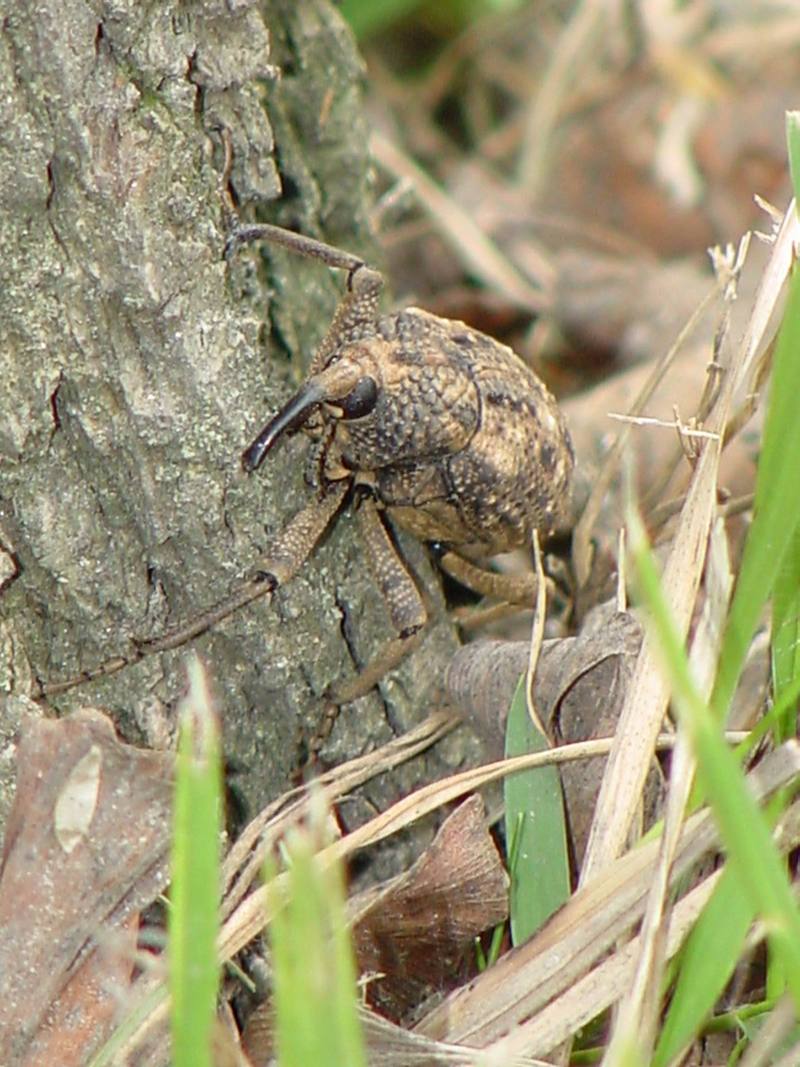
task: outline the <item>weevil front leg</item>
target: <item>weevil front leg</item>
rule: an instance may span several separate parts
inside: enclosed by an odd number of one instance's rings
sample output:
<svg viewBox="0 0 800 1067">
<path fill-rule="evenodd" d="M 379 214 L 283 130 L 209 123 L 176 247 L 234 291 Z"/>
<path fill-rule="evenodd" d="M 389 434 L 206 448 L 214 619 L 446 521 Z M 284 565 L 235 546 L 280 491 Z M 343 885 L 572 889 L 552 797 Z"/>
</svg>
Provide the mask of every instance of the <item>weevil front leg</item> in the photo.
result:
<svg viewBox="0 0 800 1067">
<path fill-rule="evenodd" d="M 273 543 L 269 551 L 251 576 L 234 589 L 230 595 L 208 610 L 154 638 L 132 639 L 133 649 L 128 655 L 115 657 L 67 679 L 38 684 L 32 694 L 35 699 L 56 695 L 75 687 L 113 674 L 149 655 L 176 649 L 209 629 L 252 601 L 269 595 L 279 586 L 289 582 L 311 553 L 344 501 L 350 487 L 349 480 L 330 483 L 322 497 L 316 498 L 294 516 Z"/>
<path fill-rule="evenodd" d="M 208 629 L 248 602 L 271 592 L 290 581 L 309 556 L 343 502 L 349 488 L 349 481 L 331 483 L 322 497 L 316 498 L 294 516 L 273 542 L 267 554 L 248 579 L 220 604 L 182 626 L 176 628 L 157 638 L 136 643 L 143 654 L 165 651 L 179 646 Z"/>
<path fill-rule="evenodd" d="M 225 254 L 228 258 L 243 244 L 261 240 L 278 245 L 306 257 L 316 259 L 330 267 L 347 271 L 347 291 L 343 297 L 308 369 L 308 376 L 312 377 L 324 368 L 335 350 L 350 341 L 356 341 L 374 335 L 383 283 L 383 276 L 358 257 L 313 238 L 270 224 L 252 224 L 233 229 L 227 240 Z"/>
<path fill-rule="evenodd" d="M 273 588 L 286 584 L 294 576 L 310 555 L 342 505 L 350 487 L 350 480 L 344 480 L 330 483 L 322 496 L 316 497 L 295 515 L 271 544 L 265 557 L 260 561 L 251 580 L 257 580 L 260 576 L 273 583 Z"/>
<path fill-rule="evenodd" d="M 330 694 L 332 702 L 338 705 L 350 702 L 366 694 L 390 671 L 396 667 L 418 644 L 428 617 L 424 603 L 416 585 L 405 566 L 385 526 L 379 510 L 371 497 L 363 497 L 357 512 L 361 536 L 366 549 L 371 571 L 388 609 L 393 626 L 399 636 L 387 642 L 353 680 L 338 687 Z"/>
</svg>

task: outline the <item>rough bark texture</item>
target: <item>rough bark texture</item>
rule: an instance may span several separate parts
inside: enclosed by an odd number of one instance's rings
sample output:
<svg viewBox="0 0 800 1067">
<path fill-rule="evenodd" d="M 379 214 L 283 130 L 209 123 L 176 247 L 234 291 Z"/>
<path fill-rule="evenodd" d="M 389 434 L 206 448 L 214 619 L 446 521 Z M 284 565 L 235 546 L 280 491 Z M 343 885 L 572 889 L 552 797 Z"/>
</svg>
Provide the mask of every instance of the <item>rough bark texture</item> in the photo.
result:
<svg viewBox="0 0 800 1067">
<path fill-rule="evenodd" d="M 368 183 L 367 132 L 360 111 L 360 61 L 337 13 L 322 0 L 156 2 L 144 5 L 132 0 L 44 0 L 34 8 L 12 7 L 0 30 L 0 186 L 3 259 L 0 292 L 0 549 L 7 576 L 0 599 L 0 681 L 4 690 L 25 694 L 32 678 L 60 678 L 128 649 L 128 635 L 154 635 L 219 599 L 256 563 L 269 533 L 279 529 L 305 499 L 302 442 L 291 442 L 254 478 L 240 474 L 238 455 L 255 430 L 299 378 L 336 302 L 336 282 L 324 267 L 271 251 L 265 266 L 250 252 L 227 268 L 218 186 L 222 158 L 216 127 L 229 129 L 234 149 L 233 183 L 243 215 L 281 196 L 270 217 L 370 256 L 367 231 Z M 283 789 L 296 761 L 298 729 L 316 730 L 323 690 L 365 661 L 392 632 L 347 514 L 299 575 L 269 606 L 257 602 L 193 644 L 211 668 L 223 717 L 228 756 L 250 805 Z M 423 551 L 403 541 L 440 618 L 421 650 L 373 695 L 342 711 L 327 749 L 333 759 L 364 750 L 424 713 L 455 640 Z M 126 737 L 136 739 L 153 708 L 171 710 L 183 686 L 185 649 L 149 658 L 115 676 L 72 691 L 54 702 L 60 712 L 87 703 L 108 707 Z M 444 756 L 460 760 L 458 742 Z"/>
</svg>

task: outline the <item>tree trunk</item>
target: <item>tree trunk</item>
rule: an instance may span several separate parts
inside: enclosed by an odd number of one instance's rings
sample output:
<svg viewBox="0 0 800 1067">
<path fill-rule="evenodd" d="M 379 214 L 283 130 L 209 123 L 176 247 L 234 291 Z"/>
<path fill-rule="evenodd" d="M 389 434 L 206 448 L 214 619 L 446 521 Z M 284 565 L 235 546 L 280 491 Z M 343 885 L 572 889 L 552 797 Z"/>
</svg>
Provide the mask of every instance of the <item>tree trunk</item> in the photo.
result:
<svg viewBox="0 0 800 1067">
<path fill-rule="evenodd" d="M 4 690 L 25 695 L 35 680 L 58 679 L 130 649 L 130 636 L 155 635 L 220 599 L 256 564 L 268 538 L 306 501 L 303 442 L 295 438 L 250 479 L 238 467 L 242 447 L 299 380 L 336 303 L 337 283 L 325 267 L 269 249 L 264 263 L 246 251 L 228 268 L 223 259 L 225 235 L 218 187 L 222 163 L 219 127 L 229 130 L 234 156 L 232 183 L 243 216 L 272 199 L 271 218 L 369 256 L 367 131 L 361 111 L 359 58 L 339 15 L 323 0 L 230 1 L 129 3 L 118 0 L 45 0 L 34 8 L 17 4 L 0 29 L 3 120 L 0 135 L 2 375 L 0 379 L 0 565 L 0 677 Z M 323 691 L 364 662 L 391 633 L 386 611 L 368 575 L 352 518 L 345 514 L 298 576 L 268 604 L 258 601 L 192 643 L 210 668 L 222 715 L 229 761 L 249 805 L 258 805 L 285 787 L 298 758 L 298 732 L 318 729 Z M 438 619 L 422 649 L 373 695 L 342 711 L 327 747 L 337 760 L 368 748 L 425 713 L 438 680 L 429 663 L 444 662 L 455 641 L 423 551 L 404 539 Z M 125 736 L 136 740 L 155 711 L 172 712 L 184 684 L 185 648 L 150 657 L 109 678 L 78 687 L 52 702 L 60 713 L 86 703 L 108 708 Z"/>
</svg>

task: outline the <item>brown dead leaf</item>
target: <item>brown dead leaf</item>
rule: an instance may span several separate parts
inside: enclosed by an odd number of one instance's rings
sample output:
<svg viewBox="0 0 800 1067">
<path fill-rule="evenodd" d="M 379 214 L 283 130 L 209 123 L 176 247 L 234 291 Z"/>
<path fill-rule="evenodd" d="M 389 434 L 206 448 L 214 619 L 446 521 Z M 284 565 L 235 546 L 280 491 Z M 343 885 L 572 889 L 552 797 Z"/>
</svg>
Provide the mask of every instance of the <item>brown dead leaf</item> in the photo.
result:
<svg viewBox="0 0 800 1067">
<path fill-rule="evenodd" d="M 62 1067 L 80 1067 L 107 1035 L 130 986 L 138 912 L 155 898 L 167 883 L 172 760 L 167 754 L 139 750 L 118 740 L 109 719 L 94 709 L 84 709 L 60 721 L 32 718 L 23 722 L 17 753 L 17 791 L 7 826 L 0 872 L 0 976 L 0 1063 L 30 1066 L 58 1063 Z"/>
<path fill-rule="evenodd" d="M 400 1021 L 431 993 L 449 990 L 456 984 L 466 951 L 476 936 L 508 918 L 508 884 L 505 870 L 485 824 L 483 801 L 475 794 L 460 805 L 445 821 L 431 844 L 408 871 L 384 887 L 365 893 L 351 902 L 351 912 L 355 914 L 353 932 L 358 968 L 362 974 L 375 976 L 366 984 L 365 995 L 368 1004 L 390 1019 Z"/>
<path fill-rule="evenodd" d="M 473 794 L 448 817 L 429 847 L 406 873 L 349 901 L 358 970 L 365 979 L 365 1000 L 370 1007 L 397 1023 L 434 991 L 444 992 L 456 987 L 463 958 L 474 937 L 508 918 L 507 876 L 485 824 L 483 801 Z M 250 1016 L 243 1037 L 243 1046 L 255 1065 L 266 1064 L 273 1054 L 272 1004 L 266 1001 Z M 416 1039 L 408 1037 L 405 1045 L 398 1032 L 373 1013 L 365 1013 L 376 1025 L 366 1028 L 371 1062 L 384 1062 L 378 1058 L 400 1040 L 406 1055 Z"/>
</svg>

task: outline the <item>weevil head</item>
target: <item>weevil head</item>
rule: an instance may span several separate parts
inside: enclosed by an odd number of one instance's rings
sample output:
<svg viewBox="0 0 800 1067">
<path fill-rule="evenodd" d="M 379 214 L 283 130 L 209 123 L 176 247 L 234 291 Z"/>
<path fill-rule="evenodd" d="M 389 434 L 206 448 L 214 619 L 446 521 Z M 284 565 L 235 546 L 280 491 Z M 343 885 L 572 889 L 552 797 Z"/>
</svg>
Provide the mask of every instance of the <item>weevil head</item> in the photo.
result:
<svg viewBox="0 0 800 1067">
<path fill-rule="evenodd" d="M 343 358 L 331 364 L 318 374 L 307 380 L 301 388 L 265 426 L 243 454 L 242 463 L 245 470 L 251 473 L 262 463 L 268 453 L 284 435 L 293 434 L 302 428 L 319 408 L 323 407 L 330 418 L 347 421 L 365 418 L 372 412 L 378 401 L 379 383 L 359 361 Z"/>
</svg>

